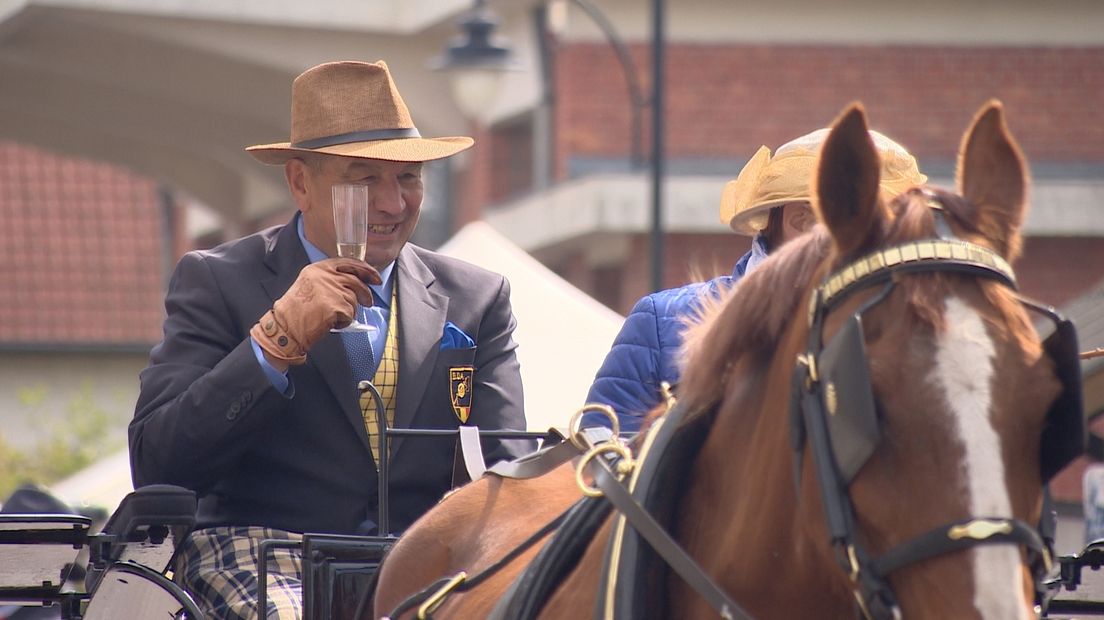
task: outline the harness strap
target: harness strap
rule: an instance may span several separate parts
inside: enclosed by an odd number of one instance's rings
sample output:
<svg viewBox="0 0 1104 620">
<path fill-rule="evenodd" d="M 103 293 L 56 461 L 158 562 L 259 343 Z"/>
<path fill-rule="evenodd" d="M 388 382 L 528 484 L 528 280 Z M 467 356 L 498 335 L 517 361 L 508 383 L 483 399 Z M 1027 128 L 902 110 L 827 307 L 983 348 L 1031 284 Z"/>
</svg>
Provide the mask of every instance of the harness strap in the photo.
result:
<svg viewBox="0 0 1104 620">
<path fill-rule="evenodd" d="M 458 429 L 459 448 L 469 480 L 478 480 L 487 470 L 479 437 L 479 429 L 475 426 L 461 425 Z"/>
<path fill-rule="evenodd" d="M 576 509 L 579 503 L 575 503 L 497 561 L 472 577 L 456 575 L 442 578 L 401 602 L 384 620 L 398 616 L 436 596 L 440 595 L 432 608 L 425 612 L 419 611 L 419 618 L 432 619 L 432 611 L 442 603 L 447 594 L 466 591 L 475 587 L 510 563 L 522 553 L 563 525 Z M 522 479 L 538 477 L 547 473 L 581 453 L 579 443 L 568 441 L 555 429 L 551 428 L 543 449 L 512 461 L 498 463 L 485 472 L 500 477 Z M 590 427 L 580 430 L 581 440 L 592 445 L 608 441 L 613 437 L 612 431 L 604 427 Z M 468 435 L 478 441 L 478 430 Z M 461 426 L 461 447 L 465 435 Z"/>
<path fill-rule="evenodd" d="M 599 498 L 585 497 L 573 505 L 564 521 L 526 568 L 514 581 L 489 614 L 486 620 L 533 620 L 538 617 L 548 600 L 571 571 L 575 569 L 596 533 L 608 519 L 613 506 Z"/>
<path fill-rule="evenodd" d="M 523 552 L 553 531 L 559 528 L 574 507 L 574 504 L 497 561 L 479 573 L 450 589 L 457 592 L 461 592 L 475 587 L 518 557 Z M 389 615 L 381 619 L 386 620 L 398 617 L 407 611 L 421 604 L 455 579 L 455 575 L 440 579 L 422 590 L 411 595 L 399 604 Z"/>
<path fill-rule="evenodd" d="M 511 461 L 501 461 L 488 469 L 487 473 L 501 478 L 522 479 L 537 478 L 550 472 L 560 465 L 579 455 L 578 449 L 569 442 L 563 442 L 556 445 Z"/>
<path fill-rule="evenodd" d="M 560 465 L 584 453 L 575 442 L 565 440 L 558 433 L 554 435 L 550 434 L 545 440 L 545 447 L 535 452 L 511 461 L 502 461 L 487 469 L 487 473 L 503 478 L 524 479 L 540 477 L 550 472 Z M 609 441 L 613 438 L 612 431 L 604 426 L 582 428 L 583 440 L 589 445 L 595 445 Z M 549 445 L 555 437 L 560 441 L 554 445 Z"/>
<path fill-rule="evenodd" d="M 595 483 L 609 501 L 625 518 L 628 522 L 683 579 L 686 583 L 697 591 L 724 620 L 751 620 L 751 616 L 717 586 L 712 580 L 671 536 L 655 522 L 653 517 L 641 508 L 602 459 L 593 459 L 598 465 L 594 474 Z"/>
<path fill-rule="evenodd" d="M 1004 518 L 980 518 L 960 521 L 936 528 L 901 544 L 869 563 L 873 572 L 884 577 L 900 568 L 944 554 L 970 548 L 978 545 L 1012 543 L 1021 544 L 1026 548 L 1037 580 L 1049 570 L 1049 557 L 1041 538 L 1035 530 L 1019 520 Z"/>
</svg>

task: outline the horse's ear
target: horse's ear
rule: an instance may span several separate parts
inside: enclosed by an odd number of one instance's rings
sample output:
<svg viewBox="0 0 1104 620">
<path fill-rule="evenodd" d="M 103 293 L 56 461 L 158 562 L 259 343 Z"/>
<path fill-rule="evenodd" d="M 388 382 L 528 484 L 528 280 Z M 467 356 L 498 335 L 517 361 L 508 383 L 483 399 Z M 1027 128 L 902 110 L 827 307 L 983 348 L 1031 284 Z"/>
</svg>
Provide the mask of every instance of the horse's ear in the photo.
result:
<svg viewBox="0 0 1104 620">
<path fill-rule="evenodd" d="M 957 172 L 958 192 L 968 201 L 968 211 L 965 215 L 985 237 L 994 244 L 994 249 L 1009 260 L 1018 255 L 1021 241 L 1019 231 L 1025 216 L 1028 178 L 1027 165 L 1020 149 L 1006 125 L 1001 102 L 992 99 L 980 109 L 964 137 L 959 153 Z"/>
<path fill-rule="evenodd" d="M 820 217 L 831 233 L 840 256 L 851 257 L 865 250 L 878 240 L 883 220 L 887 213 L 878 199 L 880 160 L 869 134 L 865 113 L 861 103 L 852 103 L 834 123 L 821 149 L 816 175 L 816 207 Z"/>
</svg>

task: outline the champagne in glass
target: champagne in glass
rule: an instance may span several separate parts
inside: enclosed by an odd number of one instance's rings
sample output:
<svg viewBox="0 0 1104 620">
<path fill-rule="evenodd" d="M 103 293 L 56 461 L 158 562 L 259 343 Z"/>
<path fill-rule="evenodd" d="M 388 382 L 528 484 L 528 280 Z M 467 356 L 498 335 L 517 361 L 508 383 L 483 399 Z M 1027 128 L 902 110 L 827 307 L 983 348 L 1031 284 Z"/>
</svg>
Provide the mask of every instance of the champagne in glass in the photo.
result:
<svg viewBox="0 0 1104 620">
<path fill-rule="evenodd" d="M 331 187 L 337 249 L 337 256 L 364 261 L 366 253 L 367 237 L 368 189 L 366 185 L 350 184 L 336 184 Z M 335 332 L 348 331 L 364 332 L 373 331 L 375 328 L 355 319 L 347 327 L 331 329 Z"/>
<path fill-rule="evenodd" d="M 337 245 L 337 253 L 339 257 L 351 258 L 363 261 L 366 253 L 366 243 L 338 243 Z"/>
</svg>

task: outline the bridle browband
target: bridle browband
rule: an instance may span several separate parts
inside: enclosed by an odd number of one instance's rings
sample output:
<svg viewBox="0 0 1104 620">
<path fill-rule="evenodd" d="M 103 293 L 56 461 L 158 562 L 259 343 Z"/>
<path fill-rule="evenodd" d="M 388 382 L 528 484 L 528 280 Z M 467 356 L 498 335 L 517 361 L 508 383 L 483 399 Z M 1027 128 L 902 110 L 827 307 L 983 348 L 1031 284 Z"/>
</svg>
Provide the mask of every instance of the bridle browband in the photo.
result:
<svg viewBox="0 0 1104 620">
<path fill-rule="evenodd" d="M 954 239 L 928 239 L 903 244 L 868 255 L 853 262 L 829 276 L 823 284 L 819 286 L 810 301 L 810 315 L 821 305 L 826 311 L 832 309 L 855 290 L 886 281 L 896 273 L 925 272 L 955 272 L 985 277 L 996 280 L 1015 290 L 1018 288 L 1014 274 L 1008 262 L 988 248 L 970 242 Z"/>
<path fill-rule="evenodd" d="M 870 386 L 861 321 L 864 312 L 884 300 L 895 286 L 894 277 L 903 273 L 953 272 L 993 280 L 1016 290 L 1015 276 L 1007 262 L 990 249 L 964 240 L 941 238 L 906 243 L 865 256 L 828 276 L 822 285 L 813 291 L 809 306 L 809 333 L 807 351 L 799 356 L 793 377 L 791 401 L 791 437 L 794 454 L 795 479 L 799 488 L 804 447 L 808 441 L 822 497 L 829 534 L 839 562 L 853 584 L 856 601 L 863 616 L 870 620 L 899 619 L 901 611 L 887 579 L 896 570 L 943 554 L 989 544 L 1013 544 L 1025 546 L 1038 591 L 1051 565 L 1051 551 L 1035 528 L 1017 519 L 1003 517 L 973 518 L 940 526 L 894 547 L 879 558 L 871 558 L 857 538 L 854 511 L 847 486 L 878 443 L 876 406 Z M 863 304 L 825 347 L 822 341 L 825 317 L 856 291 L 882 284 L 882 291 Z M 941 235 L 950 230 L 942 220 L 942 204 L 931 204 L 936 210 L 937 230 Z"/>
</svg>

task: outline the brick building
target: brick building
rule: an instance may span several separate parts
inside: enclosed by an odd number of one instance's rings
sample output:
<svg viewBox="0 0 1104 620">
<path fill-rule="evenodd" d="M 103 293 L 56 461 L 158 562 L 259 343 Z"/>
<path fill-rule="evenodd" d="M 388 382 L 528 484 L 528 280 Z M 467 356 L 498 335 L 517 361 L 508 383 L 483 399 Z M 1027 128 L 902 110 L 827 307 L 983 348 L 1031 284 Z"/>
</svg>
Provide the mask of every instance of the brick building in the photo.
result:
<svg viewBox="0 0 1104 620">
<path fill-rule="evenodd" d="M 749 243 L 715 224 L 719 188 L 762 143 L 771 147 L 830 122 L 849 101 L 863 101 L 873 126 L 910 148 L 934 183 L 951 186 L 958 143 L 975 110 L 991 97 L 1004 101 L 1008 122 L 1029 159 L 1034 179 L 1033 208 L 1027 227 L 1028 238 L 1018 270 L 1026 293 L 1060 306 L 1104 279 L 1104 218 L 1094 217 L 1091 205 L 1104 194 L 1104 48 L 1077 45 L 945 44 L 774 44 L 672 40 L 666 48 L 668 204 L 675 218 L 693 210 L 691 222 L 670 221 L 664 275 L 666 287 L 687 281 L 694 270 L 707 275 L 727 271 Z M 636 211 L 611 209 L 599 191 L 578 190 L 573 197 L 611 215 L 582 230 L 577 224 L 562 235 L 556 225 L 525 231 L 527 220 L 551 221 L 554 198 L 530 195 L 534 187 L 519 164 L 531 143 L 513 139 L 540 111 L 531 111 L 490 126 L 489 148 L 469 174 L 490 176 L 488 181 L 471 183 L 485 195 L 469 199 L 486 206 L 484 215 L 507 230 L 516 225 L 527 249 L 622 313 L 648 289 L 648 231 L 642 228 L 643 172 L 634 176 Z M 589 176 L 627 169 L 631 140 L 627 112 L 631 107 L 613 49 L 608 44 L 559 38 L 551 46 L 548 62 L 554 66 L 550 178 L 560 183 L 578 183 Z M 629 46 L 647 82 L 648 47 L 641 43 Z M 608 235 L 617 235 L 618 252 L 610 251 Z"/>
</svg>

